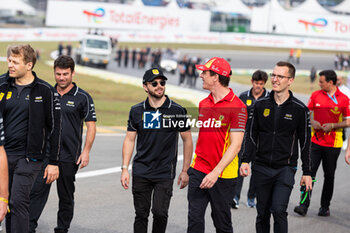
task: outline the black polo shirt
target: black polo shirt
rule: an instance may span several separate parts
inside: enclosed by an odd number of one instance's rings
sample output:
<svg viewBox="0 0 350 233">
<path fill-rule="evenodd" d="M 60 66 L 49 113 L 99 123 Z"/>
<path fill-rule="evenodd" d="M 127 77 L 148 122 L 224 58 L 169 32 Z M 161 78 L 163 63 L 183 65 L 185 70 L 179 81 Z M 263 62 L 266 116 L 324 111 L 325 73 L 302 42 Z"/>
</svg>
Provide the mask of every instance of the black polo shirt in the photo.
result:
<svg viewBox="0 0 350 233">
<path fill-rule="evenodd" d="M 72 89 L 67 93 L 60 97 L 61 112 L 62 126 L 61 147 L 59 160 L 65 162 L 76 162 L 81 153 L 82 145 L 83 122 L 92 121 L 96 121 L 96 116 L 94 104 L 92 99 L 90 95 L 86 92 L 78 87 L 73 83 L 74 85 Z M 57 83 L 55 87 L 57 87 Z"/>
<path fill-rule="evenodd" d="M 6 98 L 6 103 L 3 114 L 4 120 L 4 127 L 6 142 L 5 149 L 8 155 L 15 155 L 26 156 L 27 139 L 29 116 L 29 96 L 32 86 L 32 84 L 22 86 L 15 84 L 15 79 L 10 83 L 8 92 L 6 96 L 1 96 L 1 98 Z"/>
<path fill-rule="evenodd" d="M 173 122 L 185 122 L 187 111 L 183 107 L 171 100 L 166 95 L 166 100 L 162 106 L 157 109 L 152 108 L 149 103 L 148 98 L 145 101 L 133 106 L 130 111 L 128 123 L 128 131 L 137 131 L 137 139 L 136 154 L 133 161 L 133 176 L 138 176 L 151 179 L 172 179 L 175 177 L 178 149 L 178 142 L 179 132 L 183 132 L 189 130 L 189 126 L 179 124 Z"/>
</svg>

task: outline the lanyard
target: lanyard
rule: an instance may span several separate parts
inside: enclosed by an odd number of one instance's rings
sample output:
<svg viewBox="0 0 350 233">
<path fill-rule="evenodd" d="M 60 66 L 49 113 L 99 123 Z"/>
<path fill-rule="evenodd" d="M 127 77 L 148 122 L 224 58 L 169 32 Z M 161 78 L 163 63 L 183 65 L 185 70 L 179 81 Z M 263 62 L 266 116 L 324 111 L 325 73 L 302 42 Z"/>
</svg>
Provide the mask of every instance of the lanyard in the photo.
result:
<svg viewBox="0 0 350 233">
<path fill-rule="evenodd" d="M 327 92 L 328 97 L 337 105 L 338 103 L 335 95 L 334 93 L 333 97 L 328 93 Z"/>
</svg>

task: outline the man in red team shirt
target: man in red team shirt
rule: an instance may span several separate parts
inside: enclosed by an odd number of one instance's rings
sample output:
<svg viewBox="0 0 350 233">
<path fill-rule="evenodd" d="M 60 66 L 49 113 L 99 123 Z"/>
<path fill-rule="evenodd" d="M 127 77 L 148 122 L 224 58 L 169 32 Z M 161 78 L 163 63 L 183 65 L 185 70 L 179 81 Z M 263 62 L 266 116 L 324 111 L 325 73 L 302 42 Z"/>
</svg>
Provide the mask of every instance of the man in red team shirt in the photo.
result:
<svg viewBox="0 0 350 233">
<path fill-rule="evenodd" d="M 188 233 L 204 233 L 204 219 L 205 211 L 210 201 L 212 211 L 211 215 L 217 232 L 233 233 L 230 208 L 233 198 L 233 189 L 238 172 L 238 159 L 237 155 L 240 149 L 244 134 L 247 117 L 246 106 L 233 92 L 228 86 L 230 80 L 231 68 L 228 62 L 222 58 L 214 57 L 208 61 L 205 65 L 196 65 L 197 69 L 203 71 L 200 76 L 203 81 L 203 88 L 211 92 L 209 96 L 200 102 L 199 107 L 199 115 L 198 120 L 203 122 L 209 120 L 221 123 L 219 127 L 217 124 L 210 128 L 201 127 L 199 131 L 198 139 L 194 158 L 191 167 L 188 171 L 189 177 L 188 199 L 189 203 L 188 222 Z"/>
<path fill-rule="evenodd" d="M 312 93 L 308 105 L 311 112 L 312 138 L 311 152 L 312 168 L 312 177 L 315 178 L 319 166 L 322 160 L 322 165 L 324 173 L 324 181 L 321 199 L 321 207 L 318 214 L 320 216 L 329 216 L 330 214 L 329 208 L 333 193 L 335 173 L 337 162 L 343 143 L 343 128 L 350 126 L 350 115 L 349 100 L 347 96 L 341 92 L 339 90 L 336 85 L 337 81 L 337 74 L 332 70 L 324 70 L 319 73 L 319 84 L 321 89 Z M 305 198 L 301 198 L 301 202 L 300 205 L 295 207 L 294 211 L 304 217 L 307 213 L 310 202 L 311 191 Z"/>
</svg>

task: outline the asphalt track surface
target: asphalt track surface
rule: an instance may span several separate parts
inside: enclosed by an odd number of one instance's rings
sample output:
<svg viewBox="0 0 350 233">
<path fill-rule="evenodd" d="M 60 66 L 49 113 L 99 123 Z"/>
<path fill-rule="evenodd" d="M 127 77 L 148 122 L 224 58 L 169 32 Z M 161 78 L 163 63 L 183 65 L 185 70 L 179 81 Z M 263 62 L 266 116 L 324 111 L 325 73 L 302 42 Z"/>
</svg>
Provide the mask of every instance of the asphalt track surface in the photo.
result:
<svg viewBox="0 0 350 233">
<path fill-rule="evenodd" d="M 124 133 L 114 135 L 98 135 L 91 153 L 91 158 L 89 166 L 79 171 L 79 177 L 91 171 L 101 171 L 101 169 L 111 168 L 117 172 L 96 176 L 77 178 L 76 188 L 75 215 L 69 232 L 78 233 L 131 233 L 133 228 L 134 213 L 132 195 L 131 190 L 124 190 L 120 184 L 120 171 L 117 167 L 121 167 L 121 152 Z M 300 217 L 293 213 L 294 205 L 298 203 L 299 195 L 299 182 L 301 175 L 300 168 L 295 176 L 296 182 L 291 196 L 288 210 L 289 214 L 289 233 L 348 233 L 350 228 L 350 215 L 349 198 L 350 183 L 348 178 L 350 167 L 344 162 L 344 151 L 338 159 L 338 167 L 336 173 L 335 190 L 331 207 L 331 217 L 317 217 L 323 180 L 323 174 L 322 169 L 319 170 L 311 204 L 307 217 Z M 187 219 L 187 188 L 181 190 L 174 184 L 173 196 L 170 207 L 167 233 L 186 233 Z M 245 206 L 249 178 L 245 178 L 240 203 L 240 208 L 236 210 L 232 209 L 232 219 L 235 233 L 246 233 L 255 232 L 255 224 L 256 210 Z M 39 221 L 38 233 L 44 233 L 53 232 L 56 222 L 57 202 L 58 204 L 55 185 L 53 185 L 47 205 Z M 206 232 L 215 232 L 210 215 L 210 206 L 206 213 Z M 181 171 L 182 161 L 178 161 L 177 174 Z M 149 232 L 151 232 L 152 214 L 149 216 Z M 182 142 L 179 146 L 179 153 L 182 154 Z M 193 136 L 194 142 L 197 136 Z"/>
<path fill-rule="evenodd" d="M 120 184 L 120 171 L 124 133 L 120 134 L 98 134 L 91 152 L 89 166 L 79 171 L 76 183 L 75 206 L 75 214 L 71 225 L 70 232 L 77 233 L 131 233 L 133 229 L 134 213 L 131 189 L 125 191 Z M 348 233 L 350 228 L 350 199 L 349 195 L 350 183 L 348 178 L 350 166 L 344 162 L 344 151 L 339 158 L 336 174 L 335 189 L 331 206 L 331 217 L 317 217 L 320 200 L 320 194 L 323 182 L 323 174 L 321 166 L 317 175 L 318 181 L 315 185 L 311 205 L 307 217 L 301 217 L 294 214 L 293 209 L 298 202 L 299 196 L 299 181 L 302 173 L 299 168 L 294 180 L 296 180 L 288 208 L 289 216 L 289 233 Z M 172 201 L 170 206 L 167 233 L 186 233 L 187 221 L 187 188 L 180 190 L 175 181 Z M 238 210 L 232 209 L 232 220 L 235 233 L 248 233 L 255 232 L 255 226 L 256 210 L 245 206 L 249 178 L 245 178 L 241 195 L 240 206 Z M 55 185 L 54 183 L 45 209 L 39 221 L 38 233 L 51 233 L 56 225 L 56 217 L 58 202 Z M 271 68 L 279 59 L 272 54 L 268 55 L 260 54 L 252 57 L 259 57 L 262 66 L 247 66 L 247 68 Z M 118 68 L 115 63 L 111 63 L 108 68 L 109 70 L 141 77 L 145 70 Z M 327 57 L 310 55 L 310 60 L 324 64 L 323 68 L 332 68 L 332 55 Z M 206 232 L 215 232 L 210 215 L 211 211 L 209 205 L 206 214 Z M 181 156 L 182 152 L 182 143 L 180 139 L 179 148 L 179 160 L 177 168 L 178 175 L 182 166 Z M 233 89 L 237 94 L 247 89 L 247 86 L 232 84 Z M 177 75 L 168 74 L 169 82 L 177 85 Z M 221 56 L 209 50 L 206 57 Z M 149 216 L 149 232 L 151 232 L 152 214 Z M 199 78 L 196 88 L 201 90 L 201 82 Z M 298 95 L 306 103 L 308 96 Z M 246 64 L 260 64 L 253 59 Z M 271 217 L 271 228 L 273 228 L 273 217 Z M 270 62 L 265 58 L 271 55 Z M 286 56 L 286 54 L 280 54 L 281 58 Z M 250 53 L 243 52 L 245 57 Z M 192 140 L 196 141 L 196 134 Z M 245 68 L 242 64 L 239 68 Z M 307 58 L 305 54 L 305 64 Z"/>
</svg>

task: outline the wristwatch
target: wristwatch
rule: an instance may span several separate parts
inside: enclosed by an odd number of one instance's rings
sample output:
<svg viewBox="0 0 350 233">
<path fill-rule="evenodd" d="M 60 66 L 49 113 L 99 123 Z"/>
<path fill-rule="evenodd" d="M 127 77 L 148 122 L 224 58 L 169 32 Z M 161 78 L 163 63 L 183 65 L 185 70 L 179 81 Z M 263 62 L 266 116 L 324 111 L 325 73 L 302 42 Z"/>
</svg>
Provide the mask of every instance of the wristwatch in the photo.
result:
<svg viewBox="0 0 350 233">
<path fill-rule="evenodd" d="M 128 169 L 128 165 L 122 165 L 121 168 L 121 170 L 126 169 Z"/>
</svg>

